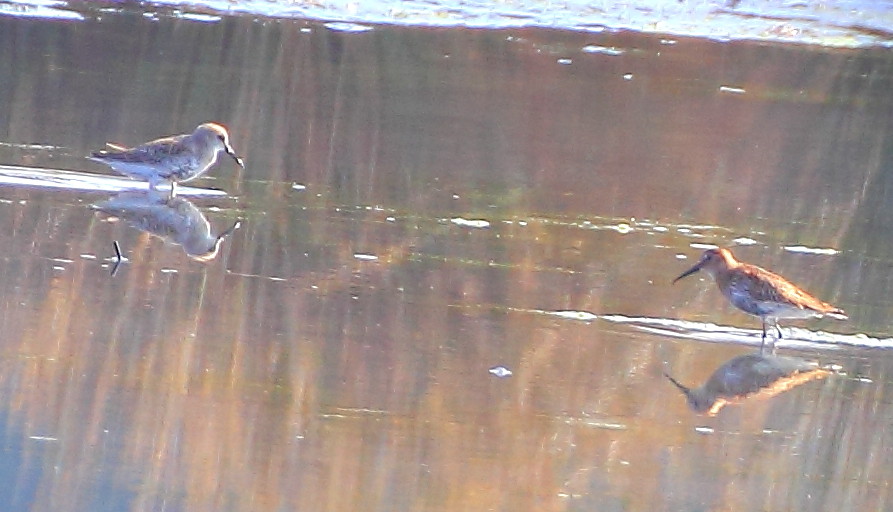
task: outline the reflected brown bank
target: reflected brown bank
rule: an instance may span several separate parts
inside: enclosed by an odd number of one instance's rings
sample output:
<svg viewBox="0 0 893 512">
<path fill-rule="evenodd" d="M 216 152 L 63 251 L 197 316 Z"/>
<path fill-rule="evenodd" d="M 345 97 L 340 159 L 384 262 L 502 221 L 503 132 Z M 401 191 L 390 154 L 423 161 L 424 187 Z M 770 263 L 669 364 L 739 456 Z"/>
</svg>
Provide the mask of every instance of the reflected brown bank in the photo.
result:
<svg viewBox="0 0 893 512">
<path fill-rule="evenodd" d="M 106 198 L 98 194 L 0 187 L 4 251 L 0 272 L 2 471 L 8 482 L 0 494 L 11 510 L 438 510 L 881 510 L 891 504 L 890 357 L 885 351 L 824 343 L 807 357 L 842 365 L 843 374 L 803 385 L 767 401 L 747 402 L 711 418 L 693 415 L 661 374 L 667 364 L 681 382 L 701 381 L 743 347 L 668 336 L 594 318 L 587 322 L 542 313 L 563 310 L 685 320 L 700 324 L 752 326 L 752 321 L 724 304 L 708 282 L 684 298 L 669 283 L 701 250 L 700 244 L 757 243 L 735 249 L 742 258 L 773 269 L 849 312 L 850 323 L 812 322 L 800 334 L 819 338 L 818 330 L 888 338 L 893 256 L 889 223 L 893 58 L 888 50 L 840 51 L 806 47 L 705 41 L 609 32 L 377 28 L 356 34 L 313 24 L 235 16 L 210 23 L 108 10 L 88 11 L 85 23 L 0 18 L 0 163 L 108 172 L 83 157 L 107 140 L 144 141 L 213 119 L 226 124 L 247 165 L 218 167 L 195 185 L 224 189 L 231 195 L 195 204 L 213 227 L 245 220 L 210 263 L 193 262 L 179 247 L 123 223 L 108 223 L 89 206 Z M 107 274 L 112 240 L 119 240 L 132 260 L 112 278 Z M 838 249 L 838 253 L 792 252 L 795 246 Z M 499 364 L 514 372 L 501 380 L 487 371 Z"/>
</svg>

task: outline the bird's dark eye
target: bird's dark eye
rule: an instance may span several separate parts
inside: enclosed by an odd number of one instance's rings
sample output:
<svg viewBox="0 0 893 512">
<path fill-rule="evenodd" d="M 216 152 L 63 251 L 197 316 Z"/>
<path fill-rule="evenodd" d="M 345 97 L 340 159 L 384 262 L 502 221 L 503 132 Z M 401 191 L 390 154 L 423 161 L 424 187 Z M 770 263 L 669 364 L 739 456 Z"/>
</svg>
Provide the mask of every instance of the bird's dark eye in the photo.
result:
<svg viewBox="0 0 893 512">
<path fill-rule="evenodd" d="M 221 134 L 222 135 L 218 135 L 218 139 L 223 142 L 224 140 L 225 142 L 225 137 Z"/>
</svg>

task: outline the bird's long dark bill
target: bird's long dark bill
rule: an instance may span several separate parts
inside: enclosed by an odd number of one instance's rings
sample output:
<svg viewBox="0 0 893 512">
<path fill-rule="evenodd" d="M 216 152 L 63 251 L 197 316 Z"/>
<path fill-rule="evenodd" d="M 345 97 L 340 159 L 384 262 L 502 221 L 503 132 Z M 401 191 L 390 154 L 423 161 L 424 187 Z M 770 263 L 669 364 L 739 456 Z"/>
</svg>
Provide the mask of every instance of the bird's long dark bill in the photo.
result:
<svg viewBox="0 0 893 512">
<path fill-rule="evenodd" d="M 227 146 L 225 150 L 226 150 L 226 153 L 232 157 L 240 167 L 244 168 L 244 163 L 242 158 L 235 154 L 234 150 L 229 146 Z"/>
<path fill-rule="evenodd" d="M 669 379 L 671 383 L 672 383 L 678 388 L 687 396 L 690 390 L 688 388 L 681 384 L 668 374 L 664 372 L 664 376 Z"/>
<path fill-rule="evenodd" d="M 237 220 L 231 227 L 227 229 L 218 236 L 218 240 L 222 240 L 225 237 L 229 235 L 239 228 L 241 225 L 241 220 Z"/>
<path fill-rule="evenodd" d="M 207 262 L 211 261 L 217 257 L 219 250 L 224 238 L 229 235 L 241 226 L 241 220 L 238 220 L 229 228 L 220 234 L 217 238 L 213 249 L 203 254 L 189 255 L 193 260 L 201 262 Z"/>
<path fill-rule="evenodd" d="M 673 283 L 677 282 L 677 281 L 686 277 L 699 271 L 701 267 L 700 262 L 699 263 L 695 265 L 681 274 L 673 280 Z"/>
</svg>

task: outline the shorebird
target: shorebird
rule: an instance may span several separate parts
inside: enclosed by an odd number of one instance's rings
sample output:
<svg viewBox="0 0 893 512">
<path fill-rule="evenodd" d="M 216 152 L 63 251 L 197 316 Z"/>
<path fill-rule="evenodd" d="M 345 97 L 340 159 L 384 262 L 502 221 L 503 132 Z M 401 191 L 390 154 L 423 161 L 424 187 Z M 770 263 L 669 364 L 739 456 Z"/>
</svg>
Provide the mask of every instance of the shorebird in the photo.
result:
<svg viewBox="0 0 893 512">
<path fill-rule="evenodd" d="M 108 165 L 121 174 L 132 178 L 148 181 L 151 189 L 156 189 L 157 185 L 164 181 L 170 181 L 171 186 L 170 196 L 176 195 L 176 184 L 194 179 L 202 175 L 215 163 L 220 152 L 224 152 L 233 158 L 239 166 L 244 167 L 244 163 L 231 147 L 227 130 L 221 125 L 214 123 L 205 123 L 198 126 L 193 133 L 161 138 L 130 148 L 107 142 L 108 149 L 92 153 L 91 159 Z"/>
<path fill-rule="evenodd" d="M 844 311 L 832 305 L 817 299 L 784 278 L 760 267 L 737 261 L 729 249 L 717 248 L 705 251 L 698 262 L 675 279 L 673 283 L 702 269 L 712 276 L 719 289 L 734 306 L 747 313 L 760 317 L 762 321 L 762 348 L 766 341 L 766 324 L 776 327 L 777 339 L 783 338 L 777 319 L 816 318 L 827 316 L 838 319 L 848 319 Z"/>
</svg>

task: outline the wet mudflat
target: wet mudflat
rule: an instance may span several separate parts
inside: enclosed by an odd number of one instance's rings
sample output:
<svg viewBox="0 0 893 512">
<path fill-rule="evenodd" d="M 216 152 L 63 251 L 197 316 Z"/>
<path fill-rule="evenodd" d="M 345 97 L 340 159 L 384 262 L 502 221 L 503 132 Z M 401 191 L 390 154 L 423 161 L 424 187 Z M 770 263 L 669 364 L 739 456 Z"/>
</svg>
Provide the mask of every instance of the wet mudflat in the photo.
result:
<svg viewBox="0 0 893 512">
<path fill-rule="evenodd" d="M 893 57 L 884 49 L 846 50 L 749 42 L 731 43 L 621 32 L 580 33 L 533 29 L 486 30 L 379 27 L 363 32 L 336 30 L 317 23 L 236 16 L 204 21 L 106 9 L 78 22 L 0 18 L 0 183 L 2 217 L 0 391 L 2 501 L 13 510 L 809 510 L 882 509 L 890 503 L 891 439 L 888 433 L 893 249 L 889 208 Z M 731 308 L 707 278 L 669 283 L 711 245 L 734 245 L 737 257 L 774 270 L 848 312 L 851 320 L 783 321 L 778 354 L 816 362 L 834 371 L 770 398 L 746 398 L 710 416 L 696 414 L 665 374 L 694 389 L 727 362 L 760 346 L 760 321 Z M 223 191 L 137 201 L 111 171 L 83 157 L 109 141 L 129 145 L 191 129 L 211 119 L 226 124 L 245 170 L 226 160 L 189 186 Z M 144 229 L 149 210 L 168 223 L 198 227 L 199 235 L 181 238 Z M 188 247 L 223 233 L 240 222 L 204 263 Z M 141 212 L 140 222 L 108 210 L 123 205 Z M 127 258 L 111 277 L 115 240 Z"/>
</svg>

